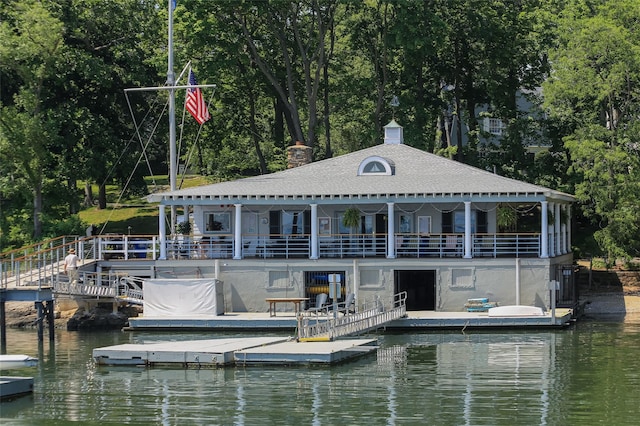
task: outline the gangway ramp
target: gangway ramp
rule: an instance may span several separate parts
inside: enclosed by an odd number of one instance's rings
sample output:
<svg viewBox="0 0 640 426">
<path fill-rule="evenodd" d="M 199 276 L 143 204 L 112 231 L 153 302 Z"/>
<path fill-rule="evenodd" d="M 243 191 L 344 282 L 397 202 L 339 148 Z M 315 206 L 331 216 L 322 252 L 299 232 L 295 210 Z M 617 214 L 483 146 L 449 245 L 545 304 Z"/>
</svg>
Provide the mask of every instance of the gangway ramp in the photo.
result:
<svg viewBox="0 0 640 426">
<path fill-rule="evenodd" d="M 298 313 L 298 341 L 331 341 L 340 337 L 362 333 L 380 328 L 392 321 L 406 316 L 406 304 L 407 292 L 402 292 L 394 295 L 393 305 L 389 310 L 378 300 L 369 306 L 364 305 L 362 309 L 354 313 L 331 311 L 328 306 L 326 309 L 302 312 Z"/>
<path fill-rule="evenodd" d="M 110 286 L 103 286 L 92 284 L 73 283 L 63 282 L 59 282 L 55 288 L 55 292 L 59 294 L 64 294 L 72 296 L 80 296 L 103 297 L 113 298 L 117 296 L 117 288 Z"/>
</svg>

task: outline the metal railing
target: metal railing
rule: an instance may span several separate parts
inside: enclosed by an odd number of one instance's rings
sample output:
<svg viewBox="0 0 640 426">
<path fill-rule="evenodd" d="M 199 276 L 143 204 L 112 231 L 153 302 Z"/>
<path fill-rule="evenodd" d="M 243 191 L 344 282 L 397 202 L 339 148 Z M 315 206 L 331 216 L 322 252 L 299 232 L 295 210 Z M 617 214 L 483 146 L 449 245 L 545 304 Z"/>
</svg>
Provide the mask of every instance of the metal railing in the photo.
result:
<svg viewBox="0 0 640 426">
<path fill-rule="evenodd" d="M 131 303 L 139 304 L 143 304 L 143 298 L 142 279 L 136 277 L 132 277 L 112 272 L 106 273 L 88 272 L 84 272 L 79 275 L 79 280 L 76 282 L 69 282 L 66 276 L 62 276 L 58 279 L 54 281 L 53 288 L 54 293 L 58 295 L 77 296 L 96 298 L 102 298 L 117 299 Z"/>
<path fill-rule="evenodd" d="M 5 253 L 0 258 L 0 288 L 6 288 L 10 283 L 15 286 L 30 285 L 40 285 L 51 286 L 55 277 L 62 273 L 64 259 L 70 248 L 74 248 L 84 263 L 96 260 L 157 260 L 160 252 L 160 241 L 156 235 L 126 235 L 114 234 L 91 237 L 65 236 Z M 433 234 L 425 235 L 400 233 L 395 235 L 395 257 L 428 258 L 462 257 L 464 253 L 464 234 Z M 318 236 L 318 254 L 320 258 L 360 258 L 385 257 L 388 249 L 387 235 L 351 234 L 332 234 Z M 241 258 L 309 258 L 311 254 L 309 235 L 295 235 L 270 234 L 266 235 L 242 235 L 240 252 Z M 540 233 L 513 233 L 509 234 L 473 234 L 471 252 L 473 257 L 535 257 L 540 255 L 541 243 Z M 184 237 L 178 236 L 167 240 L 167 259 L 229 259 L 236 256 L 236 242 L 232 235 L 225 235 Z M 550 234 L 549 253 L 554 254 L 556 239 Z"/>
<path fill-rule="evenodd" d="M 143 290 L 143 279 L 136 277 L 125 276 L 120 278 L 118 286 L 118 297 L 122 300 L 130 303 L 139 304 L 143 304 L 144 295 Z"/>
<path fill-rule="evenodd" d="M 394 295 L 392 307 L 388 309 L 377 299 L 369 305 L 365 304 L 353 314 L 346 310 L 342 313 L 330 310 L 330 306 L 324 309 L 315 309 L 298 313 L 298 340 L 324 339 L 333 340 L 339 337 L 355 334 L 359 334 L 382 327 L 389 322 L 406 316 L 406 304 L 407 292 L 402 292 Z"/>
</svg>

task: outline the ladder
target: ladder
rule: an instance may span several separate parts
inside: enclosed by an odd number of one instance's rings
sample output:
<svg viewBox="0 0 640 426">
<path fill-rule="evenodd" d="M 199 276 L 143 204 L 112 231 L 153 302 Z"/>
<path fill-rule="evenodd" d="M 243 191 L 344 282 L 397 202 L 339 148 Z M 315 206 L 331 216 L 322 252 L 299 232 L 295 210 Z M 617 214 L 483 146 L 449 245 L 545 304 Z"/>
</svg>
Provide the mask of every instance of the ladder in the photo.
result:
<svg viewBox="0 0 640 426">
<path fill-rule="evenodd" d="M 378 298 L 372 304 L 364 305 L 362 309 L 354 313 L 346 311 L 342 313 L 329 310 L 330 307 L 320 310 L 301 312 L 297 316 L 298 328 L 298 341 L 331 341 L 343 336 L 362 333 L 383 327 L 386 323 L 406 316 L 406 304 L 407 292 L 402 292 L 394 295 L 393 306 L 387 310 Z"/>
</svg>

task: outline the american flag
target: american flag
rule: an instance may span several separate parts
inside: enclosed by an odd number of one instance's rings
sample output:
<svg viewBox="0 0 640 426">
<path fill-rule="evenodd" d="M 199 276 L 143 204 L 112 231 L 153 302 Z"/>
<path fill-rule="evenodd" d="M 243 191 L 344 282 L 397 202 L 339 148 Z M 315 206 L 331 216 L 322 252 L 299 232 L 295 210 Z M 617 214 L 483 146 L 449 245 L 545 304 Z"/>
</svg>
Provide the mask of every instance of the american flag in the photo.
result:
<svg viewBox="0 0 640 426">
<path fill-rule="evenodd" d="M 187 90 L 186 107 L 187 111 L 191 114 L 200 125 L 209 120 L 210 116 L 202 95 L 201 89 L 197 87 L 189 87 Z M 197 86 L 195 75 L 190 69 L 189 78 L 189 86 Z"/>
</svg>

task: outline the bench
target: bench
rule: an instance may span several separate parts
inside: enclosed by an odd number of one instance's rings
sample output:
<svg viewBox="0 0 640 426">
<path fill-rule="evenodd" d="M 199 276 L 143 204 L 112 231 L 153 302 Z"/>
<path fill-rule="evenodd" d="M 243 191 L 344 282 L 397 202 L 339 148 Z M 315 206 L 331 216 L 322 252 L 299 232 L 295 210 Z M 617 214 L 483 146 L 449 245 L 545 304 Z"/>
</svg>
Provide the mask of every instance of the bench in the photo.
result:
<svg viewBox="0 0 640 426">
<path fill-rule="evenodd" d="M 268 298 L 264 299 L 269 303 L 269 312 L 271 317 L 276 316 L 276 305 L 279 303 L 293 303 L 296 315 L 301 309 L 300 307 L 302 302 L 309 300 L 309 298 L 301 297 L 280 297 L 278 298 Z"/>
</svg>

